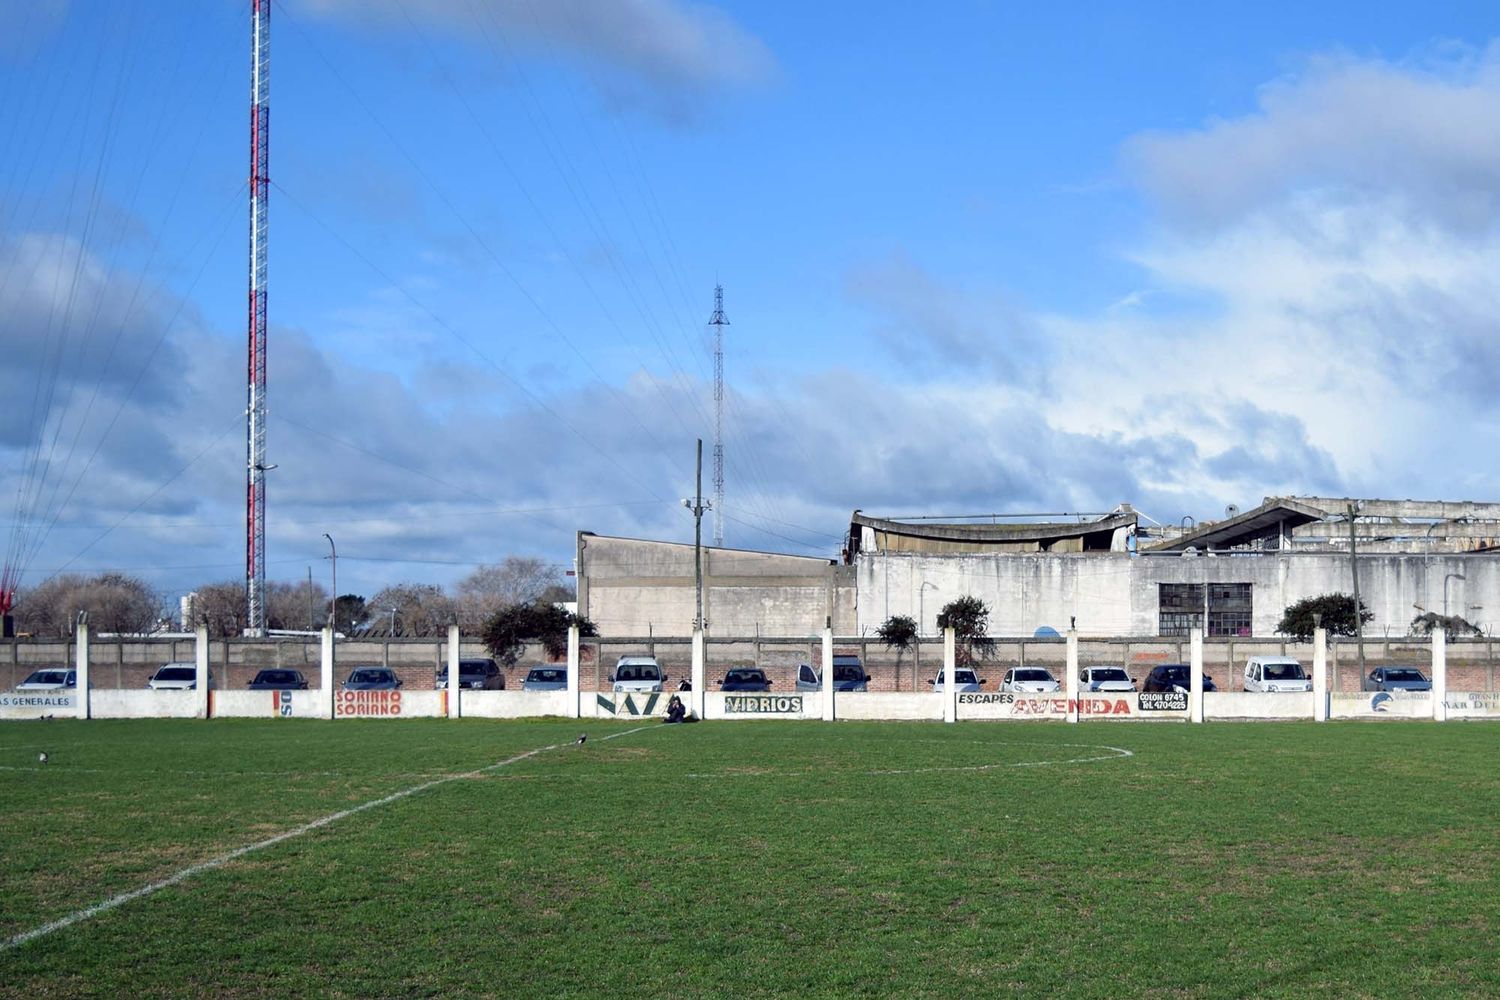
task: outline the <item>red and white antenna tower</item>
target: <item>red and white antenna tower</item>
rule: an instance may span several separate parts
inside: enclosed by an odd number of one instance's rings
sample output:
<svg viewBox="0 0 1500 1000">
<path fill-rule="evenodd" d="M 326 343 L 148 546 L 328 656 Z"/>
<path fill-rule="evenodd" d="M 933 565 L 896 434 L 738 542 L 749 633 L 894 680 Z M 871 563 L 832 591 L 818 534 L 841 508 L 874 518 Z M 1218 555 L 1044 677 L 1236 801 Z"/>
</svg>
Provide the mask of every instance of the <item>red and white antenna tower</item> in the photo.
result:
<svg viewBox="0 0 1500 1000">
<path fill-rule="evenodd" d="M 270 467 L 266 461 L 267 310 L 267 232 L 269 141 L 269 27 L 271 0 L 251 0 L 251 25 L 250 218 L 250 255 L 248 311 L 247 488 L 247 616 L 246 635 L 265 636 L 265 473 Z"/>
<path fill-rule="evenodd" d="M 715 413 L 715 441 L 713 457 L 713 471 L 714 547 L 722 547 L 724 542 L 724 444 L 723 439 L 724 381 L 723 328 L 729 324 L 723 308 L 723 285 L 716 285 L 714 310 L 708 324 L 714 328 L 714 391 Z"/>
</svg>

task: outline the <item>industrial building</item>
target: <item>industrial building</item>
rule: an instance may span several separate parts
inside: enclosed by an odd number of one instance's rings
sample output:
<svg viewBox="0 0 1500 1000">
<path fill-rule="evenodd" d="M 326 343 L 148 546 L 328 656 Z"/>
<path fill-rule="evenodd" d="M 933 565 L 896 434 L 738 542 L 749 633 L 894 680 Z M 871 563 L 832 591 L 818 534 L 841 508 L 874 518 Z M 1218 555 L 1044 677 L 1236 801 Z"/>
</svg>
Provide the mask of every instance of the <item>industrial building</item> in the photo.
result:
<svg viewBox="0 0 1500 1000">
<path fill-rule="evenodd" d="M 1075 626 L 1083 636 L 1180 636 L 1199 626 L 1210 636 L 1272 636 L 1286 606 L 1306 597 L 1354 590 L 1356 566 L 1360 599 L 1375 617 L 1365 628 L 1368 635 L 1406 635 L 1414 618 L 1426 612 L 1463 617 L 1486 631 L 1500 603 L 1500 503 L 1303 497 L 1272 497 L 1247 512 L 1229 508 L 1222 519 L 1162 526 L 1123 503 L 1112 511 L 1079 514 L 950 518 L 881 518 L 853 512 L 841 560 L 709 547 L 703 550 L 704 620 L 716 636 L 802 636 L 820 631 L 829 620 L 840 635 L 868 635 L 893 614 L 911 616 L 925 635 L 935 634 L 937 612 L 957 596 L 974 595 L 989 604 L 992 636 L 1027 636 Z M 692 630 L 696 593 L 693 545 L 578 533 L 578 609 L 608 635 L 682 635 Z"/>
</svg>

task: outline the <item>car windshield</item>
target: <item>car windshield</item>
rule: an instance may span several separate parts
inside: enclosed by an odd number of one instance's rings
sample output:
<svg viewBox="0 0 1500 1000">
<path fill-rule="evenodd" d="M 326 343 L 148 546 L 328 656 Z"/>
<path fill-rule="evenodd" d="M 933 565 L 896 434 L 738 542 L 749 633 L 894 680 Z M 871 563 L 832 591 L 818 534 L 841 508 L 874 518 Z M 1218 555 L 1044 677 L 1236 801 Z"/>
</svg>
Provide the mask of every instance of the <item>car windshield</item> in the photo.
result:
<svg viewBox="0 0 1500 1000">
<path fill-rule="evenodd" d="M 1179 682 L 1186 683 L 1189 678 L 1189 672 L 1186 667 L 1178 666 L 1171 666 L 1157 668 L 1157 675 L 1159 679 L 1165 682 Z"/>
<path fill-rule="evenodd" d="M 1095 668 L 1092 674 L 1093 681 L 1129 681 L 1129 677 L 1126 671 L 1120 668 Z"/>
<path fill-rule="evenodd" d="M 1301 680 L 1306 678 L 1301 664 L 1294 663 L 1268 663 L 1263 666 L 1264 677 L 1268 680 Z"/>
<path fill-rule="evenodd" d="M 1014 673 L 1014 680 L 1019 681 L 1053 681 L 1054 679 L 1047 670 L 1039 669 L 1017 669 Z"/>
<path fill-rule="evenodd" d="M 617 673 L 617 680 L 628 681 L 658 680 L 660 676 L 659 668 L 653 664 L 628 664 L 620 667 Z"/>
<path fill-rule="evenodd" d="M 387 682 L 392 678 L 389 671 L 381 669 L 357 669 L 350 674 L 350 683 L 372 683 Z"/>
<path fill-rule="evenodd" d="M 45 670 L 34 672 L 26 678 L 23 683 L 34 684 L 62 684 L 66 682 L 66 672 L 59 670 Z"/>
<path fill-rule="evenodd" d="M 272 670 L 260 672 L 255 679 L 258 683 L 289 683 L 294 682 L 295 676 L 291 671 Z"/>
<path fill-rule="evenodd" d="M 977 676 L 973 670 L 963 669 L 955 669 L 955 682 L 959 684 L 977 684 L 978 680 Z"/>
<path fill-rule="evenodd" d="M 464 661 L 460 661 L 460 674 L 484 674 L 488 673 L 490 666 L 489 661 L 479 660 L 468 660 Z"/>
<path fill-rule="evenodd" d="M 730 682 L 764 682 L 765 676 L 761 670 L 742 669 L 740 670 L 730 670 L 726 676 L 726 680 Z"/>
<path fill-rule="evenodd" d="M 179 666 L 167 666 L 158 670 L 155 676 L 159 680 L 171 680 L 176 681 L 193 680 L 197 677 L 195 667 Z"/>
<path fill-rule="evenodd" d="M 834 678 L 838 681 L 859 681 L 865 679 L 861 668 L 857 666 L 835 664 L 834 671 Z"/>
<path fill-rule="evenodd" d="M 1416 669 L 1408 668 L 1392 668 L 1385 671 L 1384 679 L 1388 681 L 1411 682 L 1425 682 L 1426 678 Z"/>
<path fill-rule="evenodd" d="M 566 682 L 566 676 L 562 669 L 554 668 L 536 668 L 529 671 L 527 680 L 535 682 Z"/>
</svg>

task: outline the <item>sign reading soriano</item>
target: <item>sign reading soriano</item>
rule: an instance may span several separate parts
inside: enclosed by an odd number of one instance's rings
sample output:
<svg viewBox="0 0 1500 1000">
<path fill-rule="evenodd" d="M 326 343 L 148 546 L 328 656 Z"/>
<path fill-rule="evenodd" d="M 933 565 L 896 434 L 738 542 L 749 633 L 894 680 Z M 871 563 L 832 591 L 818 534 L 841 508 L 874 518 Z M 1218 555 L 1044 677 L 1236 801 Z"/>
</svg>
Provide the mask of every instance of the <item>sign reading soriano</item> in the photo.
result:
<svg viewBox="0 0 1500 1000">
<path fill-rule="evenodd" d="M 726 695 L 724 699 L 724 714 L 782 714 L 801 715 L 803 710 L 803 697 L 799 695 Z"/>
<path fill-rule="evenodd" d="M 401 693 L 398 689 L 391 691 L 336 691 L 334 702 L 334 717 L 388 717 L 401 715 Z"/>
</svg>

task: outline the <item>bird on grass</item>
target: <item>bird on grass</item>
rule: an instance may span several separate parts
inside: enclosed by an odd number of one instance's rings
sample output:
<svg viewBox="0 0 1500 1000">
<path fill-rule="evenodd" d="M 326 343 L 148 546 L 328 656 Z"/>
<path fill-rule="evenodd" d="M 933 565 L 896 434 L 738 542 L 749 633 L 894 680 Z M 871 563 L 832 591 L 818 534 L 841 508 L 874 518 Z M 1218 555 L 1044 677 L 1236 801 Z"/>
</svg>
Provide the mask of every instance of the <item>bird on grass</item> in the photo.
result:
<svg viewBox="0 0 1500 1000">
<path fill-rule="evenodd" d="M 587 734 L 581 734 L 576 741 L 576 745 L 580 746 L 585 744 L 587 738 Z"/>
<path fill-rule="evenodd" d="M 49 754 L 45 751 L 39 752 L 38 759 L 39 763 L 45 765 L 49 760 Z"/>
</svg>

